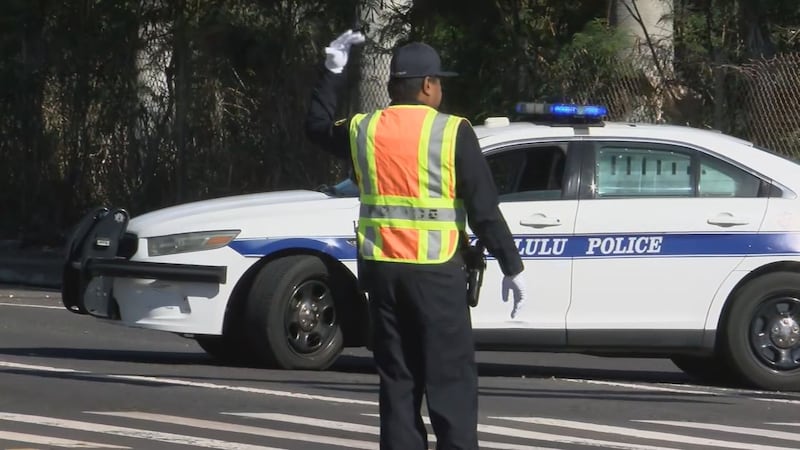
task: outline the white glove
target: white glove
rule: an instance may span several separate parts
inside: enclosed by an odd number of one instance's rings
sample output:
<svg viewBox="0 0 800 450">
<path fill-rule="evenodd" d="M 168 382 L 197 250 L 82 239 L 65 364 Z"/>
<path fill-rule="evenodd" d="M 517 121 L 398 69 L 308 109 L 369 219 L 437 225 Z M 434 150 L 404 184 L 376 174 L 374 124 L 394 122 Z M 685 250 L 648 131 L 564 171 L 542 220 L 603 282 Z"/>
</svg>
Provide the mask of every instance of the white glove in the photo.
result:
<svg viewBox="0 0 800 450">
<path fill-rule="evenodd" d="M 337 74 L 342 72 L 347 63 L 351 46 L 364 43 L 366 37 L 359 31 L 355 32 L 348 30 L 330 43 L 325 49 L 326 56 L 325 67 L 332 72 Z"/>
<path fill-rule="evenodd" d="M 511 314 L 511 318 L 513 319 L 518 315 L 522 308 L 527 297 L 526 286 L 525 287 L 524 275 L 521 273 L 514 276 L 504 276 L 502 283 L 502 298 L 503 302 L 507 302 L 509 298 L 509 292 L 513 290 L 513 308 Z"/>
</svg>

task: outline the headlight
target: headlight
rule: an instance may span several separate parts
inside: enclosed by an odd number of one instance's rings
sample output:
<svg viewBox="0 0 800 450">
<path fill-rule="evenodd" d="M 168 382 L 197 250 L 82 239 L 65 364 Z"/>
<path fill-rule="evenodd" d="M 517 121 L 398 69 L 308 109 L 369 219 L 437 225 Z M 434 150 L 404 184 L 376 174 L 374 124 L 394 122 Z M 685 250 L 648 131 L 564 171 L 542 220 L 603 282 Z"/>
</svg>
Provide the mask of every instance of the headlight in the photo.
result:
<svg viewBox="0 0 800 450">
<path fill-rule="evenodd" d="M 158 256 L 215 249 L 223 247 L 232 241 L 240 232 L 240 230 L 224 230 L 220 231 L 195 232 L 161 236 L 147 238 L 148 256 Z"/>
</svg>

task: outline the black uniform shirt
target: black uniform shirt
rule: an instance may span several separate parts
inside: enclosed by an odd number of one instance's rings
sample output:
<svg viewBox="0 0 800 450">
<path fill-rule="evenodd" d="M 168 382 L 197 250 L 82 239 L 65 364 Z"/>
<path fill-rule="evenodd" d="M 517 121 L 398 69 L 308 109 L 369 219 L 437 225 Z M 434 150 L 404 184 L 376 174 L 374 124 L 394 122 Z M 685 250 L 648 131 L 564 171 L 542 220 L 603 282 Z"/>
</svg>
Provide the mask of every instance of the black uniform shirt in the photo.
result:
<svg viewBox="0 0 800 450">
<path fill-rule="evenodd" d="M 482 154 L 476 135 L 468 122 L 462 121 L 457 133 L 455 148 L 456 196 L 464 201 L 469 226 L 490 253 L 496 257 L 505 275 L 515 275 L 523 271 L 523 265 L 509 228 L 498 208 L 498 196 L 490 170 Z M 349 130 L 349 119 L 334 120 L 337 104 L 337 95 L 346 80 L 344 74 L 336 74 L 324 69 L 321 77 L 312 95 L 306 121 L 307 134 L 311 140 L 336 157 L 351 161 Z"/>
</svg>

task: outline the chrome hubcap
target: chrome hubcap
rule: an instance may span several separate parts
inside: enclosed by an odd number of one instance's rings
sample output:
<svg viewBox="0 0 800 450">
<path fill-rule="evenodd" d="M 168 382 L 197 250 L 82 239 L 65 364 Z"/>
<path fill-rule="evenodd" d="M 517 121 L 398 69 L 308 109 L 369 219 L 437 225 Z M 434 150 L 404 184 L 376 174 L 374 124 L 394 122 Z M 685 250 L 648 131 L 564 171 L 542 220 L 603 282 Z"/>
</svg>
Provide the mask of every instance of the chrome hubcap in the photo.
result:
<svg viewBox="0 0 800 450">
<path fill-rule="evenodd" d="M 332 294 L 327 284 L 321 280 L 307 280 L 296 287 L 289 299 L 284 319 L 287 341 L 295 352 L 302 354 L 312 353 L 326 346 L 334 336 L 336 325 L 335 309 Z"/>
<path fill-rule="evenodd" d="M 794 317 L 783 317 L 773 323 L 770 327 L 770 337 L 777 347 L 786 349 L 795 346 L 800 340 L 800 326 Z"/>
<path fill-rule="evenodd" d="M 756 310 L 750 324 L 750 345 L 755 355 L 761 363 L 772 370 L 781 371 L 800 370 L 800 298 L 788 296 L 774 297 L 763 302 Z"/>
</svg>

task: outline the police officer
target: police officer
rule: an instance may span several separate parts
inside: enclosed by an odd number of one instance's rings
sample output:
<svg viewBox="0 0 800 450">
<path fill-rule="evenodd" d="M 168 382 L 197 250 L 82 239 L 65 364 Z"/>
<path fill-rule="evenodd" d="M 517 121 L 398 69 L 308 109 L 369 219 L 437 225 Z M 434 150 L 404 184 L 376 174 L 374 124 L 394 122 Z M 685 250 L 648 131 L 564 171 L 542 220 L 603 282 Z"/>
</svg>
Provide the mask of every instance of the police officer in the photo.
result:
<svg viewBox="0 0 800 450">
<path fill-rule="evenodd" d="M 504 274 L 502 298 L 513 292 L 512 318 L 516 315 L 526 295 L 522 274 L 523 265 L 507 225 L 499 211 L 496 189 L 474 132 L 466 119 L 437 112 L 442 96 L 442 78 L 456 75 L 442 70 L 439 55 L 431 46 L 417 42 L 398 47 L 392 57 L 388 87 L 392 103 L 386 108 L 334 122 L 338 92 L 345 80 L 343 73 L 351 46 L 365 42 L 362 33 L 347 31 L 327 46 L 325 68 L 311 99 L 307 119 L 308 136 L 333 155 L 351 160 L 360 193 L 361 204 L 358 225 L 359 253 L 359 281 L 368 294 L 373 331 L 373 350 L 380 382 L 381 449 L 423 450 L 428 448 L 427 434 L 420 412 L 424 394 L 438 449 L 477 449 L 477 374 L 463 260 L 458 250 L 463 241 L 466 220 L 479 239 L 497 259 Z"/>
</svg>

